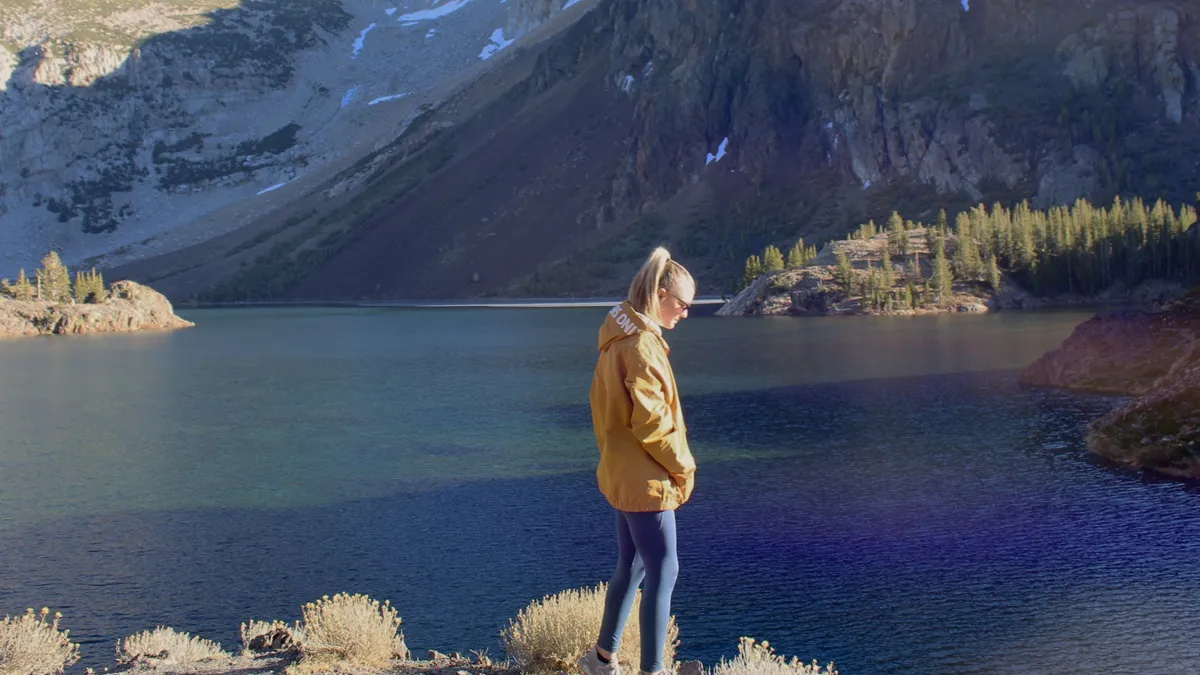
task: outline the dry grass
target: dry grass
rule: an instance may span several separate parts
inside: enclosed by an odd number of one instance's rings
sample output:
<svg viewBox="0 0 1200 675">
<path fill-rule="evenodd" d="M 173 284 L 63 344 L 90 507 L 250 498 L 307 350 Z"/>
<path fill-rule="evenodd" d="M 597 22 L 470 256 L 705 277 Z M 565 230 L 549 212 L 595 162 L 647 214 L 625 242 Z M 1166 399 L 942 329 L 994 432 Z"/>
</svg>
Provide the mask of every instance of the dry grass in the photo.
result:
<svg viewBox="0 0 1200 675">
<path fill-rule="evenodd" d="M 145 631 L 118 642 L 117 649 L 117 662 L 123 664 L 144 661 L 162 665 L 179 665 L 192 664 L 219 658 L 229 658 L 229 654 L 225 653 L 217 643 L 190 635 L 184 632 L 178 632 L 171 628 L 160 626 L 151 631 Z"/>
<path fill-rule="evenodd" d="M 767 641 L 757 642 L 753 638 L 742 637 L 739 644 L 738 656 L 729 661 L 723 659 L 712 671 L 712 675 L 838 675 L 832 662 L 827 664 L 823 670 L 814 660 L 806 665 L 794 656 L 790 661 L 776 654 Z"/>
<path fill-rule="evenodd" d="M 0 622 L 0 675 L 53 675 L 59 673 L 79 659 L 79 646 L 69 641 L 69 630 L 59 630 L 58 625 L 62 615 L 56 612 L 49 620 L 50 609 L 44 607 L 39 614 L 30 608 L 20 617 L 5 616 Z"/>
<path fill-rule="evenodd" d="M 594 645 L 599 633 L 604 608 L 606 583 L 596 587 L 581 589 L 571 589 L 534 601 L 521 611 L 502 634 L 506 650 L 522 672 L 579 672 L 577 662 L 584 653 Z M 621 663 L 636 664 L 640 663 L 640 625 L 639 612 L 641 596 L 640 590 L 627 622 L 618 658 Z M 675 650 L 678 643 L 678 628 L 673 615 L 669 622 L 664 660 L 667 671 L 673 671 Z"/>
<path fill-rule="evenodd" d="M 361 594 L 352 595 L 341 593 L 332 597 L 326 596 L 315 602 L 306 604 L 302 609 L 302 621 L 294 632 L 298 640 L 302 657 L 300 669 L 309 672 L 319 672 L 323 668 L 352 667 L 387 668 L 394 658 L 407 659 L 409 655 L 403 635 L 399 633 L 401 621 L 396 610 L 386 601 L 381 603 Z"/>
</svg>

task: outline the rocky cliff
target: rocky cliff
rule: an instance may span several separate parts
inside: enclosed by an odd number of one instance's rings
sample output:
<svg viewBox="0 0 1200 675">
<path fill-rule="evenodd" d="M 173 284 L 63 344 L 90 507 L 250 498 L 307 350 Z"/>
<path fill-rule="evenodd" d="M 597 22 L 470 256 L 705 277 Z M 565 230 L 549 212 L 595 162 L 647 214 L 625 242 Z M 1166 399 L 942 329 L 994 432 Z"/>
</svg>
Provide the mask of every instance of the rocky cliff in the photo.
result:
<svg viewBox="0 0 1200 675">
<path fill-rule="evenodd" d="M 1102 202 L 1117 193 L 1189 203 L 1200 181 L 1200 43 L 1196 39 L 1197 2 L 1142 3 L 1133 7 L 1110 0 L 1061 5 L 1042 0 L 714 0 L 711 2 L 644 2 L 639 0 L 470 0 L 469 9 L 486 5 L 507 13 L 492 17 L 496 47 L 520 37 L 503 58 L 392 119 L 389 133 L 373 113 L 360 114 L 351 125 L 295 122 L 271 116 L 257 135 L 202 137 L 203 152 L 215 152 L 216 137 L 227 137 L 221 152 L 247 141 L 287 148 L 272 179 L 254 182 L 256 191 L 290 176 L 296 163 L 314 162 L 331 170 L 306 174 L 306 182 L 281 188 L 271 209 L 248 210 L 230 226 L 196 232 L 197 246 L 145 260 L 118 271 L 136 278 L 161 280 L 168 294 L 212 299 L 445 297 L 489 294 L 593 294 L 619 291 L 632 265 L 652 243 L 667 243 L 715 290 L 738 277 L 746 252 L 801 236 L 813 242 L 839 237 L 867 217 L 881 219 L 894 208 L 915 219 L 929 219 L 940 205 L 952 212 L 975 203 L 1030 198 L 1037 207 L 1086 197 Z M 365 34 L 368 48 L 380 30 L 367 34 L 369 10 L 343 1 L 310 16 L 311 34 L 297 27 L 280 29 L 296 36 L 288 91 L 317 90 L 333 47 L 307 47 L 314 40 L 334 45 Z M 181 127 L 175 136 L 161 136 L 158 157 L 164 165 L 193 157 L 199 142 Z M 303 144 L 360 128 L 335 167 Z M 333 119 L 346 87 L 314 98 Z M 154 167 L 154 140 L 141 143 L 139 168 Z M 435 61 L 390 62 L 417 71 Z M 220 113 L 205 108 L 194 119 L 220 119 Z M 435 2 L 431 13 L 469 0 Z M 233 153 L 241 161 L 274 153 Z M 191 200 L 205 200 L 209 182 Z M 158 167 L 149 183 L 170 172 Z"/>
<path fill-rule="evenodd" d="M 72 304 L 14 300 L 0 295 L 0 338 L 40 335 L 60 335 L 176 329 L 194 326 L 192 322 L 182 319 L 176 315 L 169 301 L 159 293 L 145 286 L 129 281 L 114 282 L 105 299 L 97 304 Z"/>
<path fill-rule="evenodd" d="M 1099 455 L 1130 466 L 1146 468 L 1177 477 L 1200 478 L 1200 364 L 1200 292 L 1193 291 L 1158 312 L 1130 312 L 1098 316 L 1080 325 L 1058 350 L 1051 351 L 1021 373 L 1023 386 L 1060 388 L 1087 392 L 1123 395 L 1134 397 L 1125 405 L 1089 427 L 1088 447 Z"/>
<path fill-rule="evenodd" d="M 92 3 L 51 0 L 0 0 L 0 221 L 0 273 L 11 276 L 19 266 L 30 268 L 40 253 L 55 247 L 68 263 L 108 267 L 193 245 L 258 221 L 329 173 L 361 158 L 379 142 L 393 139 L 443 88 L 507 44 L 503 36 L 505 7 L 489 2 L 455 0 L 431 9 L 424 0 L 384 3 L 367 0 L 177 0 L 167 3 L 138 0 Z"/>
</svg>

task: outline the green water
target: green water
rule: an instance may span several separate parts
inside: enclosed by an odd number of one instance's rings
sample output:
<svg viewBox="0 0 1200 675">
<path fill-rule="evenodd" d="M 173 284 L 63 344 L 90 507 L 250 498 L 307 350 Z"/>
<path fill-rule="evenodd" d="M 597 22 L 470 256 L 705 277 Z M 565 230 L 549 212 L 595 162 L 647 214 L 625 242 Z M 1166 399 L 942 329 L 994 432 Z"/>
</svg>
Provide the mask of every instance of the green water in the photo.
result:
<svg viewBox="0 0 1200 675">
<path fill-rule="evenodd" d="M 590 430 L 541 423 L 546 408 L 584 404 L 595 355 L 595 332 L 603 309 L 385 310 L 208 310 L 182 313 L 199 327 L 178 332 L 16 340 L 0 343 L 0 523 L 22 525 L 58 516 L 200 507 L 302 506 L 376 494 L 397 488 L 422 489 L 445 483 L 583 470 L 592 462 Z M 669 335 L 681 389 L 686 396 L 814 383 L 1021 367 L 1059 343 L 1086 314 L 1003 313 L 994 315 L 905 318 L 739 319 L 696 318 Z M 705 447 L 705 459 L 740 456 L 740 447 Z"/>
</svg>

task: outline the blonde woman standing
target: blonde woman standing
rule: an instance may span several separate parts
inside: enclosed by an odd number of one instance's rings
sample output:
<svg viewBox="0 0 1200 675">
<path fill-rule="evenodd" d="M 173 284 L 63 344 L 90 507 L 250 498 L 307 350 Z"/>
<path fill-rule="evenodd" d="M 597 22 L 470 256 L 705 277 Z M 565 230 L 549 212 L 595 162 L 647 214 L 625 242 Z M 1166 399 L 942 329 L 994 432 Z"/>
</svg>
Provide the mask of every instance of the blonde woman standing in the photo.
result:
<svg viewBox="0 0 1200 675">
<path fill-rule="evenodd" d="M 645 582 L 640 614 L 641 634 L 641 673 L 663 672 L 665 645 L 671 598 L 678 572 L 675 509 L 689 500 L 694 486 L 695 462 L 688 446 L 678 392 L 663 334 L 687 316 L 696 291 L 693 277 L 661 247 L 654 250 L 631 283 L 627 300 L 611 310 L 599 332 L 599 356 L 590 393 L 591 412 L 600 454 L 597 476 L 600 489 L 616 512 L 618 564 L 607 590 L 604 614 L 598 642 L 579 662 L 588 675 L 619 675 L 621 670 L 616 658 L 623 629 L 640 583 Z"/>
</svg>

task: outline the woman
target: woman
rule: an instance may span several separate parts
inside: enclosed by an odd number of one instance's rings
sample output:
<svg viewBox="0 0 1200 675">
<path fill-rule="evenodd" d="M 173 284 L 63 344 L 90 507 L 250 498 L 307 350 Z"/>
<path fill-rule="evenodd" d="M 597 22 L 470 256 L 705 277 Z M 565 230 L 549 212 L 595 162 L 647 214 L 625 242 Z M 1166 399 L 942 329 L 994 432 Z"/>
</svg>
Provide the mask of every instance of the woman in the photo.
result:
<svg viewBox="0 0 1200 675">
<path fill-rule="evenodd" d="M 661 330 L 674 328 L 688 313 L 696 291 L 692 276 L 662 248 L 656 248 L 634 278 L 626 301 L 611 310 L 599 333 L 599 357 L 590 394 L 593 425 L 601 453 L 597 474 L 599 487 L 617 513 L 618 564 L 607 590 L 604 614 L 598 643 L 579 662 L 588 675 L 619 675 L 616 653 L 639 583 L 645 580 L 641 612 L 641 673 L 662 672 L 671 596 L 678 572 L 674 510 L 688 500 L 694 487 L 695 463 L 688 446 L 676 383 L 668 358 L 669 349 Z"/>
</svg>

